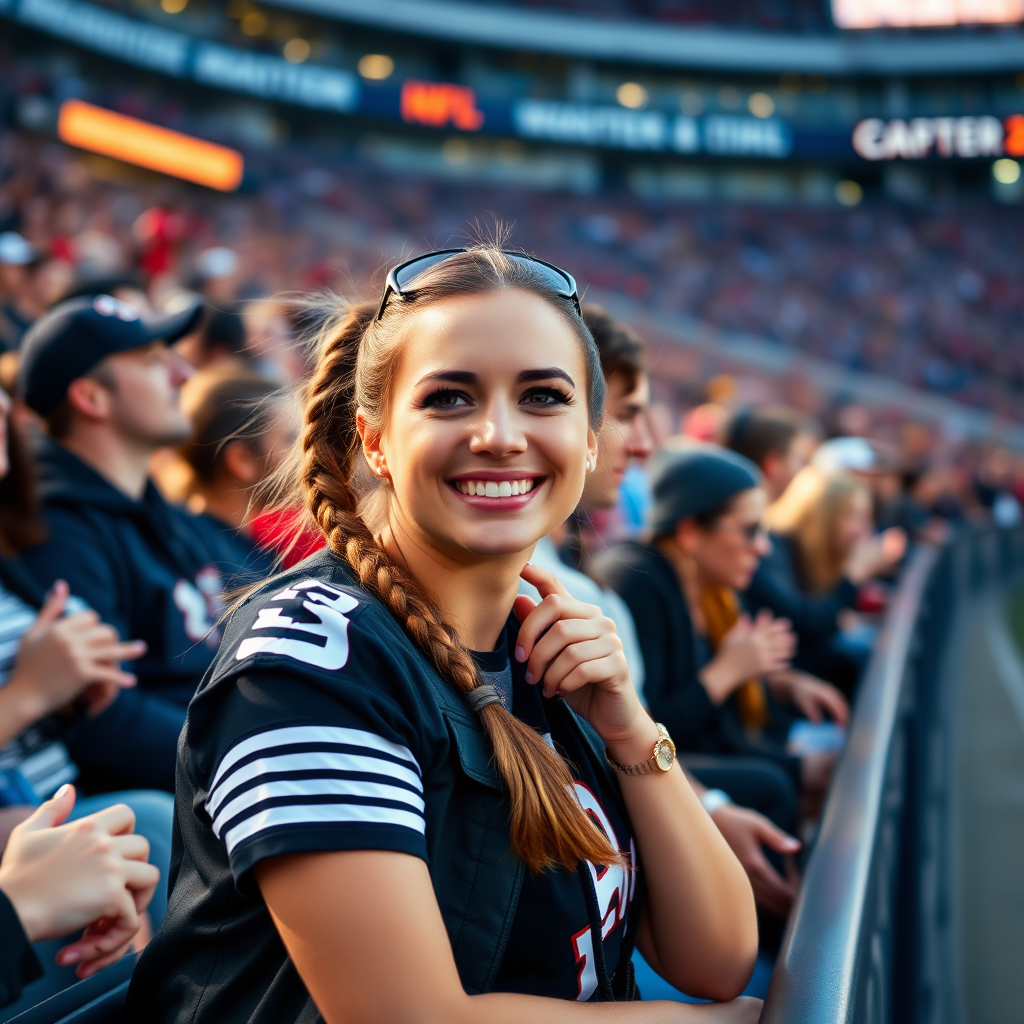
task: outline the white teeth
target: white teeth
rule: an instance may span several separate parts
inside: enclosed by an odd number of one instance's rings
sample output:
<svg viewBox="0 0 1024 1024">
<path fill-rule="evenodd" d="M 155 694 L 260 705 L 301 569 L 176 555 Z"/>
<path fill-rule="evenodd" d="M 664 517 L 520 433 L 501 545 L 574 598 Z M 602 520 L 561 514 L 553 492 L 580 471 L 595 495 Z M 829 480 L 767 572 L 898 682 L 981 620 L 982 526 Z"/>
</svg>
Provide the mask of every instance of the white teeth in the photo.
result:
<svg viewBox="0 0 1024 1024">
<path fill-rule="evenodd" d="M 484 481 L 460 480 L 456 482 L 456 487 L 461 493 L 471 496 L 484 496 L 490 498 L 498 498 L 528 494 L 533 488 L 534 482 L 531 477 L 523 480 L 509 481 Z"/>
</svg>

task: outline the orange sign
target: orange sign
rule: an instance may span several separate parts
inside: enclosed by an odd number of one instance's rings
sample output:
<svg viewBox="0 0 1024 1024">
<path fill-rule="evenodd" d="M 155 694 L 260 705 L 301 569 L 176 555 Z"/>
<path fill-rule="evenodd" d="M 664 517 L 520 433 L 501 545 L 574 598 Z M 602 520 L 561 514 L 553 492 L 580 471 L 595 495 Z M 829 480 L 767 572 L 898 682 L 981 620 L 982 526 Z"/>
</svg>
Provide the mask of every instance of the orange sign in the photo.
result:
<svg viewBox="0 0 1024 1024">
<path fill-rule="evenodd" d="M 406 122 L 434 127 L 452 126 L 464 131 L 478 131 L 484 123 L 484 114 L 476 108 L 476 97 L 473 89 L 457 85 L 410 80 L 405 80 L 401 90 L 401 116 Z"/>
<path fill-rule="evenodd" d="M 242 155 L 235 150 L 155 125 L 77 100 L 68 100 L 61 105 L 58 121 L 58 136 L 64 142 L 73 146 L 226 192 L 236 190 L 241 183 L 244 167 Z"/>
</svg>

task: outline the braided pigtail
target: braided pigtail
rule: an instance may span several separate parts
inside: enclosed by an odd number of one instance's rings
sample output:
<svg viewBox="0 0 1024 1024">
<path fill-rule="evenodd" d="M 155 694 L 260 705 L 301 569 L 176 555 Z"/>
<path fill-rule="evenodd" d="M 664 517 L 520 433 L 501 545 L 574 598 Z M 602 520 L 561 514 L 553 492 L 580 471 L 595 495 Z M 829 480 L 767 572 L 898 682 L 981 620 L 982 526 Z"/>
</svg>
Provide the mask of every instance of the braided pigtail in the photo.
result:
<svg viewBox="0 0 1024 1024">
<path fill-rule="evenodd" d="M 351 307 L 343 319 L 323 331 L 316 373 L 308 386 L 300 474 L 308 513 L 334 552 L 348 563 L 365 589 L 380 599 L 446 682 L 466 694 L 483 682 L 474 660 L 421 586 L 377 543 L 361 515 L 356 478 L 361 466 L 361 450 L 356 424 L 357 406 L 370 416 L 381 411 L 376 398 L 390 375 L 378 339 L 374 338 L 376 306 Z M 510 808 L 510 835 L 515 854 L 535 873 L 560 863 L 571 871 L 581 859 L 604 865 L 620 862 L 621 856 L 593 823 L 574 796 L 572 776 L 563 760 L 534 729 L 492 702 L 478 712 L 492 745 L 495 763 L 507 790 Z"/>
</svg>

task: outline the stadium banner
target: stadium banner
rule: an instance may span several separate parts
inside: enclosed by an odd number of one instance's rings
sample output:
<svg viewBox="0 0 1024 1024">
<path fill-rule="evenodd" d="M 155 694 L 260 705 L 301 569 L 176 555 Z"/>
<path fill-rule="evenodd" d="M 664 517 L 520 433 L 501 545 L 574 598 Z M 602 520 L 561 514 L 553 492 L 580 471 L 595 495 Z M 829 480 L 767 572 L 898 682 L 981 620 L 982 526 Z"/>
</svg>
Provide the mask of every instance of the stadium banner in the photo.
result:
<svg viewBox="0 0 1024 1024">
<path fill-rule="evenodd" d="M 410 79 L 394 83 L 369 83 L 345 69 L 302 63 L 208 41 L 127 17 L 83 0 L 0 0 L 0 14 L 25 26 L 122 61 L 202 85 L 339 114 L 442 131 L 515 137 L 537 143 L 638 152 L 781 161 L 790 157 L 864 161 L 979 159 L 1024 156 L 1024 115 L 897 119 L 867 118 L 852 126 L 803 125 L 772 116 L 714 113 L 696 117 L 657 109 L 636 109 L 615 105 L 529 98 L 490 100 L 466 85 Z"/>
</svg>

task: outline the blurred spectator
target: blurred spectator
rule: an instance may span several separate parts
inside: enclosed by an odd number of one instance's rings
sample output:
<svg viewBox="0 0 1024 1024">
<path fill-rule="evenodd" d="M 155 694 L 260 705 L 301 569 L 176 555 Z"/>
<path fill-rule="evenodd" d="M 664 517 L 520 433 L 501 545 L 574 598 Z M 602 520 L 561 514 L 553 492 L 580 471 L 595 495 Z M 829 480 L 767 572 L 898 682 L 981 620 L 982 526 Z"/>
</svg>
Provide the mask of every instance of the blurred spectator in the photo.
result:
<svg viewBox="0 0 1024 1024">
<path fill-rule="evenodd" d="M 176 743 L 185 708 L 216 647 L 215 627 L 221 611 L 221 578 L 216 566 L 223 556 L 183 513 L 165 503 L 147 477 L 149 459 L 158 448 L 186 439 L 191 429 L 179 406 L 179 389 L 191 371 L 165 344 L 192 329 L 199 311 L 198 306 L 171 317 L 144 320 L 137 310 L 107 295 L 64 302 L 38 321 L 23 343 L 20 385 L 25 402 L 46 424 L 38 452 L 48 540 L 24 553 L 27 564 L 43 587 L 60 578 L 122 636 L 144 639 L 148 649 L 137 665 L 140 688 L 123 694 L 91 722 L 87 733 L 77 739 L 74 754 L 96 788 L 149 787 L 172 790 Z"/>
<path fill-rule="evenodd" d="M 31 244 L 19 234 L 10 231 L 0 233 L 0 347 L 5 351 L 16 351 L 23 336 L 41 311 L 32 289 L 32 268 L 38 265 L 39 257 Z"/>
<path fill-rule="evenodd" d="M 235 302 L 238 292 L 239 259 L 233 250 L 224 246 L 216 246 L 202 251 L 195 258 L 196 283 L 197 289 L 214 309 L 227 308 Z"/>
<path fill-rule="evenodd" d="M 176 351 L 198 369 L 210 367 L 227 362 L 237 362 L 245 360 L 249 357 L 244 319 L 236 310 L 208 308 L 205 314 L 199 330 L 176 345 Z"/>
<path fill-rule="evenodd" d="M 769 505 L 780 497 L 796 474 L 808 463 L 820 441 L 820 429 L 816 423 L 795 410 L 782 406 L 766 406 L 743 410 L 734 416 L 726 429 L 725 446 L 751 460 L 760 469 Z"/>
<path fill-rule="evenodd" d="M 212 533 L 229 556 L 220 566 L 229 590 L 267 576 L 273 569 L 276 551 L 259 546 L 252 533 L 252 521 L 264 513 L 260 487 L 279 466 L 297 438 L 297 419 L 291 396 L 276 385 L 243 366 L 226 365 L 198 372 L 182 388 L 182 408 L 192 424 L 192 437 L 178 446 L 177 453 L 187 472 L 170 497 L 183 502 L 196 517 L 196 525 Z"/>
<path fill-rule="evenodd" d="M 143 923 L 143 916 L 162 873 L 147 861 L 149 850 L 145 837 L 133 834 L 134 816 L 126 805 L 113 805 L 73 824 L 65 824 L 75 805 L 75 789 L 67 784 L 14 830 L 6 847 L 0 869 L 0 1005 L 13 1015 L 45 998 L 31 983 L 40 980 L 44 970 L 32 943 L 63 938 L 84 928 L 86 932 L 56 953 L 60 965 L 74 968 L 79 977 L 87 977 L 124 956 Z M 11 1005 L 20 999 L 24 986 L 29 987 L 20 1007 Z"/>
<path fill-rule="evenodd" d="M 816 721 L 825 713 L 845 725 L 846 705 L 837 690 L 788 668 L 796 641 L 786 622 L 763 612 L 753 620 L 741 612 L 736 592 L 745 590 L 768 544 L 760 526 L 766 498 L 757 468 L 749 460 L 714 446 L 698 444 L 661 456 L 655 468 L 651 542 L 617 544 L 597 561 L 597 568 L 627 602 L 636 624 L 647 673 L 646 696 L 653 715 L 665 723 L 683 751 L 764 756 L 784 767 L 805 794 L 820 800 L 827 788 L 836 754 L 814 751 L 797 757 L 786 752 L 789 727 L 802 714 Z"/>
<path fill-rule="evenodd" d="M 870 578 L 890 572 L 902 560 L 906 547 L 906 533 L 895 526 L 876 536 L 874 529 L 871 495 L 865 483 L 848 473 L 827 473 L 812 464 L 797 474 L 781 498 L 770 507 L 765 516 L 775 553 L 768 571 L 755 578 L 745 598 L 752 609 L 764 607 L 789 618 L 802 642 L 795 661 L 798 665 L 835 683 L 851 695 L 873 644 L 873 634 L 869 630 L 859 641 L 840 630 L 840 615 L 855 607 L 860 589 Z"/>
</svg>

